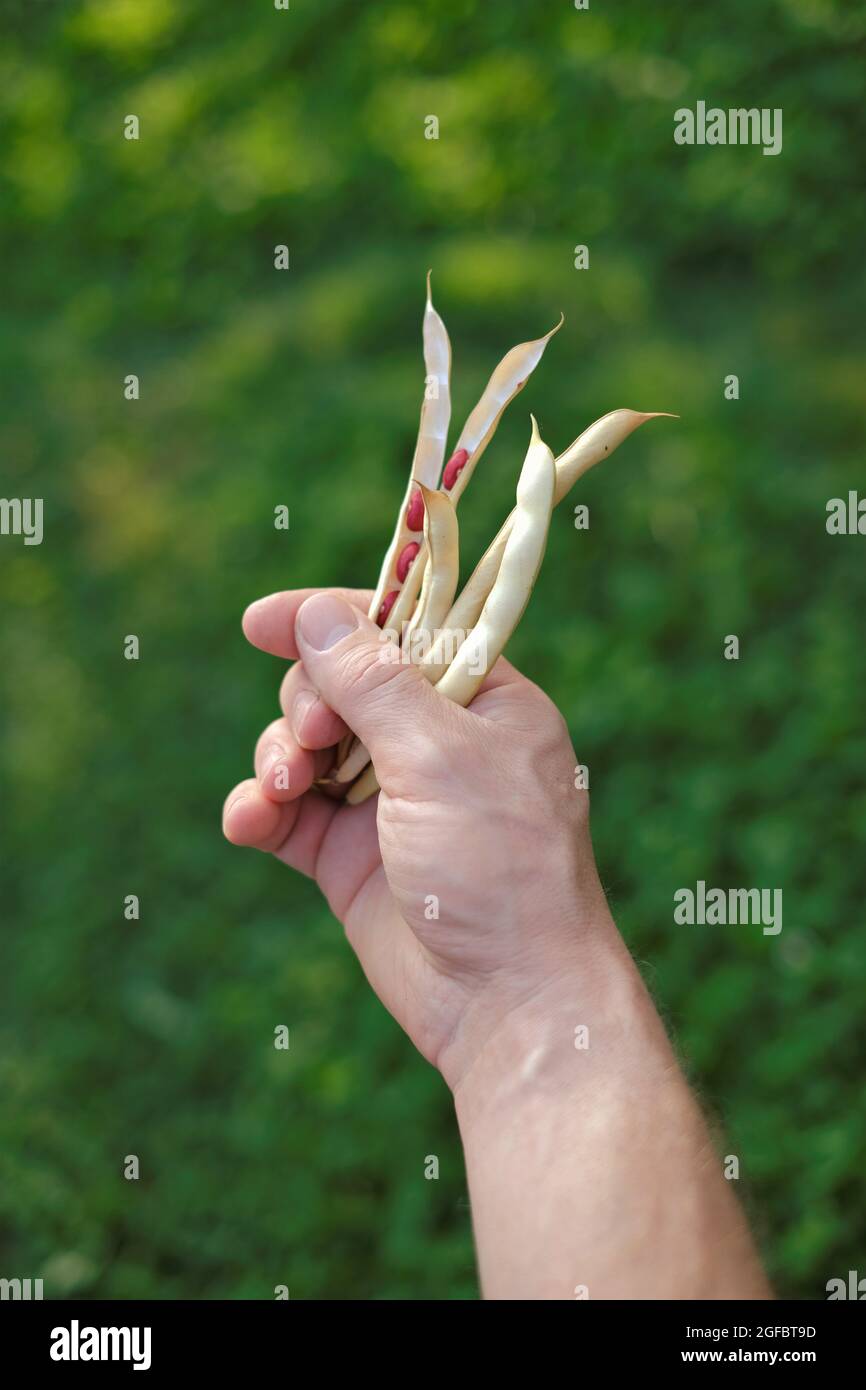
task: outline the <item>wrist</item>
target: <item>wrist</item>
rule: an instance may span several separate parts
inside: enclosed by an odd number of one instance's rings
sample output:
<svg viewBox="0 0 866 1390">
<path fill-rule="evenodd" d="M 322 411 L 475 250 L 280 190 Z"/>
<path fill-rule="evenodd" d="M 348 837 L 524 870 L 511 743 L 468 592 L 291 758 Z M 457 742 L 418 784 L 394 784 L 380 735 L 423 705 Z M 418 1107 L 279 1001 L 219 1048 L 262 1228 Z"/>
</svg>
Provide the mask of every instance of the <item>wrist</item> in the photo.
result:
<svg viewBox="0 0 866 1390">
<path fill-rule="evenodd" d="M 634 963 L 605 907 L 595 918 L 572 926 L 566 946 L 552 933 L 544 953 L 518 965 L 507 977 L 497 977 L 471 1001 L 437 1063 L 453 1094 L 461 1128 L 482 1122 L 484 1117 L 561 1094 L 612 1084 L 640 1087 L 647 1084 L 650 1071 L 659 1077 L 676 1067 L 667 1037 Z"/>
</svg>

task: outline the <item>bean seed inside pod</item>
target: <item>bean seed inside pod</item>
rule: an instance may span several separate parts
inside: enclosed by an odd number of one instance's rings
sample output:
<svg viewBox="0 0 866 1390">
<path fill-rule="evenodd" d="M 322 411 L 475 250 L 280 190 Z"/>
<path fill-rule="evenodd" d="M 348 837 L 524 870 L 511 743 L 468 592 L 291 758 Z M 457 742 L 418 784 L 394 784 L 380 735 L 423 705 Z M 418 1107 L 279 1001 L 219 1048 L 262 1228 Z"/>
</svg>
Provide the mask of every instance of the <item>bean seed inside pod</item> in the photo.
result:
<svg viewBox="0 0 866 1390">
<path fill-rule="evenodd" d="M 409 542 L 400 553 L 396 565 L 396 577 L 402 584 L 405 580 L 411 565 L 420 548 L 419 542 Z"/>
<path fill-rule="evenodd" d="M 469 452 L 463 448 L 456 450 L 445 466 L 442 482 L 444 489 L 449 490 L 453 487 L 469 458 Z"/>
<path fill-rule="evenodd" d="M 384 598 L 379 608 L 376 621 L 379 627 L 383 627 L 392 608 L 398 596 L 399 590 L 391 590 Z"/>
<path fill-rule="evenodd" d="M 424 503 L 420 492 L 417 488 L 412 495 L 406 513 L 406 526 L 409 531 L 422 532 L 424 523 Z"/>
</svg>

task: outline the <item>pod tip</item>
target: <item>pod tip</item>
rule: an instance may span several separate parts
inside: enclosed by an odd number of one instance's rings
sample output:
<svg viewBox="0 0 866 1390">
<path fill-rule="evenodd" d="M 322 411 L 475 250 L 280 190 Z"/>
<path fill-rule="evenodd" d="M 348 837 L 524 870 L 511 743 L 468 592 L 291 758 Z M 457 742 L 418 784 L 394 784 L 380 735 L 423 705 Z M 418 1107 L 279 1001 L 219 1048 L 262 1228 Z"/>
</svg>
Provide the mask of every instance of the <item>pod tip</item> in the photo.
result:
<svg viewBox="0 0 866 1390">
<path fill-rule="evenodd" d="M 637 411 L 630 408 L 620 408 L 619 411 L 611 411 L 610 415 L 622 413 L 632 417 L 639 423 L 644 423 L 652 419 L 659 418 L 670 418 L 679 419 L 680 415 L 669 412 L 659 412 L 661 411 L 649 412 Z"/>
</svg>

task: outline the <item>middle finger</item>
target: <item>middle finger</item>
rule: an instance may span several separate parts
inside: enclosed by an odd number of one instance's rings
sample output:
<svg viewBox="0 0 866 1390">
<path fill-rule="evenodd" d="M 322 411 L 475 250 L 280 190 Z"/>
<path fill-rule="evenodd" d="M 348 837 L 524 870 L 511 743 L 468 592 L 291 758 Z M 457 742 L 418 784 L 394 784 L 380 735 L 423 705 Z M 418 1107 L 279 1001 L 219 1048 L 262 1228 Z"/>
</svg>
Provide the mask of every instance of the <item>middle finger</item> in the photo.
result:
<svg viewBox="0 0 866 1390">
<path fill-rule="evenodd" d="M 302 663 L 298 662 L 289 669 L 280 686 L 280 705 L 293 733 L 295 740 L 302 748 L 314 750 L 328 748 L 338 743 L 348 731 L 346 724 L 322 699 L 306 674 Z"/>
<path fill-rule="evenodd" d="M 254 768 L 262 793 L 275 802 L 292 801 L 308 791 L 316 777 L 328 768 L 332 755 L 329 751 L 315 752 L 299 747 L 286 719 L 277 719 L 265 728 L 257 741 L 254 756 Z"/>
</svg>

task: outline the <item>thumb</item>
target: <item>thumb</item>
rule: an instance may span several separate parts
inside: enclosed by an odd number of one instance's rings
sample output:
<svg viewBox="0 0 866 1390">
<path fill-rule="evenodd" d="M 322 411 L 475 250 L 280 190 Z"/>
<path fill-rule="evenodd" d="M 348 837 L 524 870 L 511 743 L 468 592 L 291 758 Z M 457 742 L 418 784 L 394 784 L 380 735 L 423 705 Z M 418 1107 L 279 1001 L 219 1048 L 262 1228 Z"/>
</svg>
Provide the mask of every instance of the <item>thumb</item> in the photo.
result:
<svg viewBox="0 0 866 1390">
<path fill-rule="evenodd" d="M 439 745 L 444 756 L 453 733 L 453 717 L 463 713 L 436 693 L 414 665 L 401 658 L 400 650 L 368 617 L 335 593 L 319 592 L 306 600 L 297 613 L 295 629 L 296 643 L 308 675 L 325 701 L 364 742 L 381 777 L 413 760 L 422 734 L 425 740 Z"/>
</svg>

